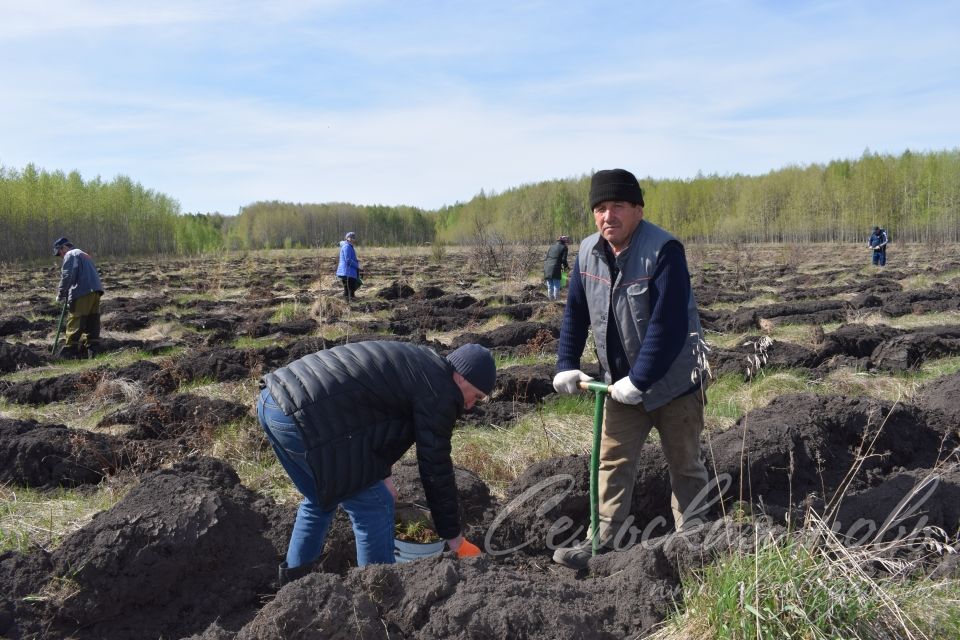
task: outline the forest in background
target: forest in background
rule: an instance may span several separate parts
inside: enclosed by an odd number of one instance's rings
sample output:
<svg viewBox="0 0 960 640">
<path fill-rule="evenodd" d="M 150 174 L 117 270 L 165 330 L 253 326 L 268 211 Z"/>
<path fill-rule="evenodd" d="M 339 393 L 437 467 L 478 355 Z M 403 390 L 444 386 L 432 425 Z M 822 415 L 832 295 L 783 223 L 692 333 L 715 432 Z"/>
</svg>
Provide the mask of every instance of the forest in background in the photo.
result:
<svg viewBox="0 0 960 640">
<path fill-rule="evenodd" d="M 547 244 L 563 233 L 578 241 L 595 230 L 589 210 L 589 175 L 519 186 L 500 193 L 481 192 L 469 201 L 427 211 L 415 207 L 334 203 L 312 204 L 263 201 L 244 206 L 236 217 L 212 213 L 182 213 L 176 198 L 150 190 L 122 175 L 106 183 L 99 177 L 85 181 L 78 172 L 47 171 L 29 164 L 22 170 L 0 167 L 0 255 L 4 261 L 35 259 L 49 254 L 53 239 L 65 234 L 79 247 L 98 255 L 194 254 L 211 251 L 334 246 L 346 231 L 356 231 L 363 245 L 392 246 L 439 242 L 447 244 L 500 243 Z M 760 176 L 699 175 L 688 180 L 639 179 L 644 190 L 646 217 L 688 242 L 864 242 L 874 224 L 887 228 L 893 242 L 960 243 L 960 149 L 920 153 L 907 151 L 898 156 L 866 152 L 858 159 L 783 168 Z"/>
</svg>

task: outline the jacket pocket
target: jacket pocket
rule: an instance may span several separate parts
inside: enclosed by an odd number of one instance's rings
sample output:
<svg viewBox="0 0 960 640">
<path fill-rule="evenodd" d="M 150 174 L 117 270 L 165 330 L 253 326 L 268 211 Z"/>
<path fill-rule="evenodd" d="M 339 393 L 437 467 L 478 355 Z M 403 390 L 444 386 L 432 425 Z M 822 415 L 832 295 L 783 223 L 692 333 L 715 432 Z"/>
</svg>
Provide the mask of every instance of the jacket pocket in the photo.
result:
<svg viewBox="0 0 960 640">
<path fill-rule="evenodd" d="M 626 295 L 632 317 L 644 327 L 649 320 L 650 314 L 648 287 L 646 282 L 632 284 L 627 288 Z"/>
</svg>

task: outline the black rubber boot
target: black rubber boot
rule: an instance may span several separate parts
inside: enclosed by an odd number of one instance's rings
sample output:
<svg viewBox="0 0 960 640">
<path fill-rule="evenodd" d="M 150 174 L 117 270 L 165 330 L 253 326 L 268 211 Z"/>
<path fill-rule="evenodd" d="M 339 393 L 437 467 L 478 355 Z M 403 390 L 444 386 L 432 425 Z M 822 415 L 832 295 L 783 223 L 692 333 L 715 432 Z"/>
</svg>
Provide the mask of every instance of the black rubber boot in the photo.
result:
<svg viewBox="0 0 960 640">
<path fill-rule="evenodd" d="M 312 572 L 315 563 L 310 563 L 289 569 L 287 562 L 283 562 L 278 567 L 278 588 L 281 588 L 287 584 L 305 576 Z"/>
<path fill-rule="evenodd" d="M 54 357 L 61 360 L 74 360 L 79 358 L 79 354 L 78 345 L 73 344 L 69 345 L 65 344 L 58 349 Z"/>
</svg>

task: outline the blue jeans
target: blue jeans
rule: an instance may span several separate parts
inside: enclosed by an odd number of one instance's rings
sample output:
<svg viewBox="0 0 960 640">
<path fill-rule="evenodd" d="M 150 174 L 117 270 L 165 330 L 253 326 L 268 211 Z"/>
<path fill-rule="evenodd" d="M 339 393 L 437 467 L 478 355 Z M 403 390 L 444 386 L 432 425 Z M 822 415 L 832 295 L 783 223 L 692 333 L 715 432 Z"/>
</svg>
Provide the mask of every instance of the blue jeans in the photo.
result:
<svg viewBox="0 0 960 640">
<path fill-rule="evenodd" d="M 263 389 L 257 400 L 258 419 L 280 462 L 304 498 L 299 506 L 286 557 L 288 567 L 292 568 L 309 563 L 321 556 L 330 525 L 337 508 L 324 511 L 318 502 L 314 475 L 307 462 L 303 439 L 292 417 L 285 415 L 267 389 Z M 370 564 L 394 564 L 394 499 L 382 480 L 339 503 L 351 520 L 355 537 L 358 565 L 363 566 Z"/>
<path fill-rule="evenodd" d="M 875 250 L 873 253 L 872 264 L 878 266 L 885 266 L 886 258 L 884 251 L 879 251 Z"/>
<path fill-rule="evenodd" d="M 561 287 L 561 279 L 557 278 L 558 279 L 546 279 L 547 286 L 548 298 L 552 300 L 557 300 L 559 296 L 559 291 Z"/>
</svg>

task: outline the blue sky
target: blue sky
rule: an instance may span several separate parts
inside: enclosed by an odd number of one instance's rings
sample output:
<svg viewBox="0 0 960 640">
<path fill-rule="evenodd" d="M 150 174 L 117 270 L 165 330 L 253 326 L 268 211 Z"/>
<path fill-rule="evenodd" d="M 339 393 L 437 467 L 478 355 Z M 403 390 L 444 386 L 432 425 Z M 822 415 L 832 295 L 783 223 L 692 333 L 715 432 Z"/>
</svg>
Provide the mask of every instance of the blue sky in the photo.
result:
<svg viewBox="0 0 960 640">
<path fill-rule="evenodd" d="M 0 166 L 19 169 L 29 162 L 48 170 L 79 171 L 85 179 L 123 175 L 180 201 L 183 212 L 233 212 L 257 200 L 407 204 L 431 209 L 532 182 L 585 175 L 600 168 L 624 167 L 645 178 L 690 178 L 703 174 L 762 173 L 788 165 L 859 157 L 865 149 L 886 153 L 951 149 L 960 147 L 960 2 L 711 2 L 337 1 L 214 1 L 0 0 Z"/>
</svg>

